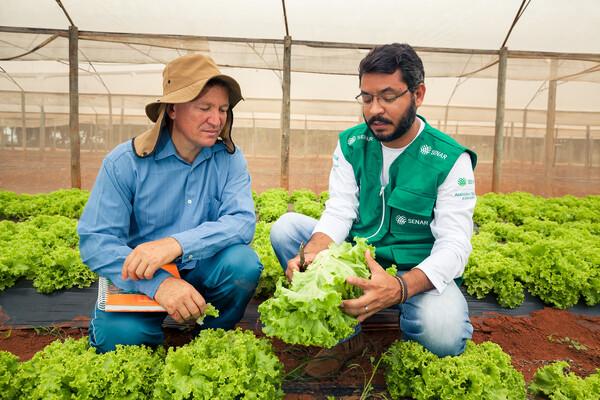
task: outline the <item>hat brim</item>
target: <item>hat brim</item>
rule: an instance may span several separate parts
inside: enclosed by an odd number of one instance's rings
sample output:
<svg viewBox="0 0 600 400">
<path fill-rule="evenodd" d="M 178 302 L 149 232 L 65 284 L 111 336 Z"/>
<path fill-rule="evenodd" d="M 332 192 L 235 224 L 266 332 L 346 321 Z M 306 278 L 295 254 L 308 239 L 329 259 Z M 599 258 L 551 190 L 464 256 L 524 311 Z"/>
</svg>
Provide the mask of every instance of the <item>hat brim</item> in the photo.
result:
<svg viewBox="0 0 600 400">
<path fill-rule="evenodd" d="M 201 92 L 209 81 L 214 79 L 218 79 L 224 82 L 228 86 L 229 92 L 229 108 L 232 109 L 239 101 L 243 99 L 240 87 L 236 80 L 229 76 L 220 74 L 204 80 L 198 81 L 193 84 L 172 92 L 159 98 L 154 102 L 147 104 L 145 108 L 146 114 L 151 121 L 156 122 L 160 114 L 160 108 L 161 104 L 179 104 L 188 102 L 194 100 Z"/>
</svg>

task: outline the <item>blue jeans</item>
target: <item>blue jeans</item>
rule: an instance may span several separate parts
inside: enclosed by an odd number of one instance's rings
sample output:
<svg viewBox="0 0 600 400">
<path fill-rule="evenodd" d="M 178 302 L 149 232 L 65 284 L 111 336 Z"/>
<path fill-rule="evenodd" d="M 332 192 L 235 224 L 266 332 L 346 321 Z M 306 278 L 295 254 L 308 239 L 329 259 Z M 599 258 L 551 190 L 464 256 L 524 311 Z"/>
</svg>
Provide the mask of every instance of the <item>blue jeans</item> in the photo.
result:
<svg viewBox="0 0 600 400">
<path fill-rule="evenodd" d="M 219 318 L 206 317 L 201 329 L 212 328 L 232 329 L 241 319 L 245 311 L 246 306 L 253 295 L 263 268 L 255 252 L 248 246 L 240 244 L 226 248 L 207 260 L 203 260 L 195 269 L 181 271 L 181 277 L 195 287 L 203 296 L 207 302 L 215 306 L 219 311 Z M 159 345 L 164 342 L 164 335 L 162 329 L 162 323 L 167 314 L 159 312 L 105 312 L 96 308 L 90 321 L 89 334 L 90 345 L 96 348 L 100 353 L 114 350 L 117 344 L 132 345 L 146 344 L 152 346 Z"/>
<path fill-rule="evenodd" d="M 455 283 L 451 282 L 440 295 L 434 290 L 421 293 L 409 298 L 405 303 L 394 306 L 400 310 L 400 329 L 403 335 L 403 339 L 416 341 L 433 353 L 441 357 L 448 355 L 459 355 L 465 350 L 466 341 L 472 337 L 473 328 L 470 322 L 467 303 L 461 291 Z M 296 213 L 287 213 L 282 216 L 272 225 L 270 236 L 271 242 L 276 255 L 285 271 L 287 265 L 287 261 L 296 255 L 301 242 L 307 243 L 318 220 Z M 399 271 L 400 275 L 407 271 Z"/>
</svg>

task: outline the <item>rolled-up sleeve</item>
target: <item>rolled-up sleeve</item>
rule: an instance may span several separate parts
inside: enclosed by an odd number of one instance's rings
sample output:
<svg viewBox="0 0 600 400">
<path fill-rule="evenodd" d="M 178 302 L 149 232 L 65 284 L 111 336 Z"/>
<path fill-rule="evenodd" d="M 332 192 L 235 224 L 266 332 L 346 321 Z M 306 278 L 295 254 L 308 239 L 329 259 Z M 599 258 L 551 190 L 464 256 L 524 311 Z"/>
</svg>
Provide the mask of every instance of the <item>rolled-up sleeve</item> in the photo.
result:
<svg viewBox="0 0 600 400">
<path fill-rule="evenodd" d="M 251 180 L 247 168 L 247 164 L 239 148 L 233 155 L 225 155 L 224 159 L 228 166 L 220 169 L 225 171 L 220 179 L 225 179 L 224 186 L 219 203 L 214 205 L 219 208 L 218 217 L 215 221 L 207 221 L 192 229 L 170 235 L 177 240 L 183 249 L 182 260 L 185 263 L 195 260 L 201 260 L 211 257 L 221 250 L 236 244 L 249 244 L 253 237 L 256 223 L 256 219 L 251 189 Z"/>
<path fill-rule="evenodd" d="M 127 244 L 132 210 L 133 188 L 134 173 L 132 168 L 119 168 L 117 163 L 110 159 L 105 159 L 100 169 L 88 201 L 79 221 L 77 230 L 80 240 L 80 251 L 83 262 L 93 271 L 111 280 L 116 286 L 126 290 L 133 290 L 141 292 L 153 298 L 158 287 L 170 274 L 163 270 L 157 271 L 152 279 L 135 281 L 131 280 L 124 281 L 121 277 L 123 263 L 132 250 Z M 127 161 L 120 159 L 122 163 Z"/>
</svg>

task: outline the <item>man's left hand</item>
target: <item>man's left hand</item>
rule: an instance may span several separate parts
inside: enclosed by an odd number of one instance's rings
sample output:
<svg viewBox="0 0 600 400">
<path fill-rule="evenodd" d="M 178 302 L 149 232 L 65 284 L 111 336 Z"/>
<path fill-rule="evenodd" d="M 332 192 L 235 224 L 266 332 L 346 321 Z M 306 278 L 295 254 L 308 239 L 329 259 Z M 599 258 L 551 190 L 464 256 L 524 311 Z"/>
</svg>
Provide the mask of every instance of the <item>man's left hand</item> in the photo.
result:
<svg viewBox="0 0 600 400">
<path fill-rule="evenodd" d="M 350 284 L 363 289 L 363 295 L 359 298 L 343 301 L 341 306 L 347 314 L 357 317 L 358 321 L 361 322 L 383 309 L 398 303 L 401 289 L 397 280 L 383 269 L 371 256 L 370 251 L 366 251 L 365 256 L 366 256 L 367 264 L 371 272 L 371 277 L 369 280 L 353 276 L 347 278 L 346 281 Z"/>
<path fill-rule="evenodd" d="M 130 279 L 134 280 L 145 279 L 151 279 L 156 271 L 164 265 L 169 263 L 182 254 L 182 249 L 179 243 L 171 237 L 148 242 L 138 245 L 127 257 L 123 265 L 122 272 L 122 276 L 123 280 Z"/>
</svg>

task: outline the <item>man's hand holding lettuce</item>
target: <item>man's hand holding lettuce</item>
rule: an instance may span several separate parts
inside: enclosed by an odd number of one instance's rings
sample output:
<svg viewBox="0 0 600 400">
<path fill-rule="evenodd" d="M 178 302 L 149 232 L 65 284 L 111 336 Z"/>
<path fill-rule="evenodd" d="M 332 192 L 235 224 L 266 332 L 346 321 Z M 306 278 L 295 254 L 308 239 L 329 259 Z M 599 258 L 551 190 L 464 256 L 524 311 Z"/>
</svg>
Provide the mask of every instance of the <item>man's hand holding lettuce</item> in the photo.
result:
<svg viewBox="0 0 600 400">
<path fill-rule="evenodd" d="M 361 289 L 346 282 L 346 278 L 352 276 L 367 279 L 372 275 L 366 264 L 365 252 L 369 250 L 371 254 L 375 255 L 375 248 L 367 244 L 365 239 L 357 238 L 354 246 L 347 242 L 338 245 L 333 244 L 326 250 L 320 251 L 305 272 L 295 272 L 289 288 L 284 287 L 283 281 L 279 280 L 274 297 L 265 301 L 259 306 L 260 318 L 264 325 L 263 330 L 266 335 L 278 337 L 290 344 L 313 345 L 330 348 L 353 333 L 358 322 L 356 318 L 346 314 L 340 306 L 343 300 L 357 298 L 363 293 Z"/>
</svg>

